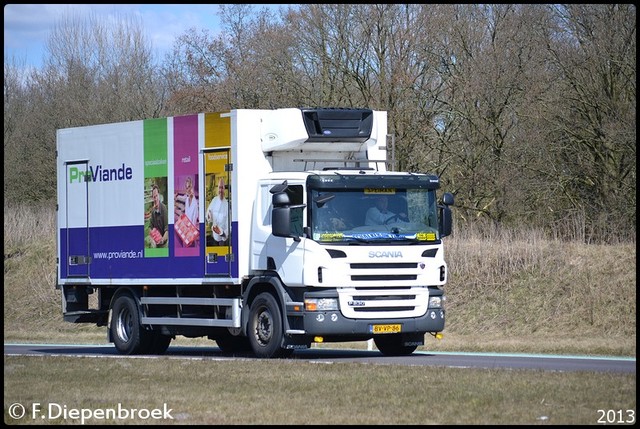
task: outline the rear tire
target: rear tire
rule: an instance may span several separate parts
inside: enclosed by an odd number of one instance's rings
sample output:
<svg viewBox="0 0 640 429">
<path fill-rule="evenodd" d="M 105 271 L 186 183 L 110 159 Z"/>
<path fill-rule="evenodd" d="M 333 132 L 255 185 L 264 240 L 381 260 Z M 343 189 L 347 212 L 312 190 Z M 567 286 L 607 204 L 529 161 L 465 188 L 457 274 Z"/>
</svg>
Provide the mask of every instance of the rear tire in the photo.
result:
<svg viewBox="0 0 640 429">
<path fill-rule="evenodd" d="M 161 333 L 152 332 L 152 338 L 151 345 L 148 350 L 152 354 L 158 354 L 160 355 L 165 353 L 170 345 L 172 338 L 171 336 L 160 334 Z"/>
<path fill-rule="evenodd" d="M 404 356 L 412 354 L 417 349 L 418 345 L 404 346 L 404 340 L 401 334 L 384 334 L 382 335 L 378 335 L 373 338 L 376 346 L 380 352 L 387 356 Z"/>
<path fill-rule="evenodd" d="M 111 334 L 114 344 L 120 354 L 130 355 L 147 353 L 150 349 L 153 341 L 153 337 L 150 333 L 143 329 L 140 323 L 140 314 L 135 299 L 129 295 L 121 295 L 116 298 L 112 308 Z"/>
<path fill-rule="evenodd" d="M 260 293 L 251 304 L 249 316 L 248 336 L 251 347 L 256 356 L 262 358 L 277 358 L 289 355 L 291 351 L 281 347 L 284 335 L 282 315 L 278 303 L 272 294 L 268 293 Z"/>
</svg>

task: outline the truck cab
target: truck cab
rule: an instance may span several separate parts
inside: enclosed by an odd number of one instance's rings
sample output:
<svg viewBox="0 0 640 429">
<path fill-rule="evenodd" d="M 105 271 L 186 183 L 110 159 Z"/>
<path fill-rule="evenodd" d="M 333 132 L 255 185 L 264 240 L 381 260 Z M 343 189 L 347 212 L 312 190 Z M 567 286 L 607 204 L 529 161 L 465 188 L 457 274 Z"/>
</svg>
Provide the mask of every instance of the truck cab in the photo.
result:
<svg viewBox="0 0 640 429">
<path fill-rule="evenodd" d="M 271 194 L 270 204 L 258 208 L 258 219 L 270 219 L 272 229 L 258 228 L 254 231 L 252 246 L 254 274 L 272 275 L 283 291 L 285 334 L 283 341 L 288 348 L 287 337 L 308 347 L 309 342 L 374 340 L 378 348 L 388 354 L 409 354 L 422 343 L 426 332 L 437 334 L 444 329 L 445 316 L 443 287 L 447 280 L 447 269 L 441 239 L 451 233 L 451 212 L 452 196 L 448 193 L 438 205 L 436 191 L 439 187 L 439 179 L 434 175 L 381 172 L 371 169 L 330 169 L 310 171 L 276 184 L 272 178 L 261 189 Z M 269 202 L 267 195 L 259 195 L 255 201 Z"/>
</svg>

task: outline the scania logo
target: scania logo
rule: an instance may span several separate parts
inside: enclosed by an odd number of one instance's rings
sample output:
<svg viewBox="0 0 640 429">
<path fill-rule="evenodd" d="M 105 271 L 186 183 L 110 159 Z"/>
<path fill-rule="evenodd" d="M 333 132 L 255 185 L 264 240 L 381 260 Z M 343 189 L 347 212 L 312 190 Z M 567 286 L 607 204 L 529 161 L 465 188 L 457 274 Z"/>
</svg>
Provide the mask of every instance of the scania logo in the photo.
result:
<svg viewBox="0 0 640 429">
<path fill-rule="evenodd" d="M 369 254 L 369 258 L 402 258 L 403 256 L 401 251 L 370 251 Z"/>
</svg>

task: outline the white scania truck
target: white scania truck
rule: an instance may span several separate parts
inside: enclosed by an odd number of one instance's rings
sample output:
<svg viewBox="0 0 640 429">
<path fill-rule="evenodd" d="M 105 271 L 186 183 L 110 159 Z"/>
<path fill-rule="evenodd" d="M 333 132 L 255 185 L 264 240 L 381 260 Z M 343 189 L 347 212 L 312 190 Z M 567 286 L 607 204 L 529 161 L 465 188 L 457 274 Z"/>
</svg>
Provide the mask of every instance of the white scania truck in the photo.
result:
<svg viewBox="0 0 640 429">
<path fill-rule="evenodd" d="M 444 291 L 447 275 L 442 239 L 451 233 L 453 195 L 446 192 L 438 199 L 439 178 L 435 175 L 387 171 L 387 112 L 364 109 L 319 108 L 289 108 L 269 110 L 244 109 L 63 129 L 57 130 L 57 288 L 61 291 L 64 320 L 75 323 L 93 323 L 107 328 L 108 338 L 121 354 L 155 354 L 165 352 L 174 336 L 209 337 L 225 352 L 252 352 L 260 358 L 281 357 L 315 342 L 373 341 L 384 355 L 406 355 L 423 345 L 426 332 L 439 337 L 445 322 Z"/>
</svg>

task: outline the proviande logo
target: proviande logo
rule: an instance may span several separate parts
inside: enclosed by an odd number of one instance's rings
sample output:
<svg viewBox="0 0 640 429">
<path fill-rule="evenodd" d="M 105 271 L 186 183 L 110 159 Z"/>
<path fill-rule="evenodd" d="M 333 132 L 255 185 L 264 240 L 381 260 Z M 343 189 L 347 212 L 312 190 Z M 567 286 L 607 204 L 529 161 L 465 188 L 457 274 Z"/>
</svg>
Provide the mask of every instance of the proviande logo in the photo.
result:
<svg viewBox="0 0 640 429">
<path fill-rule="evenodd" d="M 94 166 L 90 166 L 88 171 L 81 170 L 77 167 L 71 167 L 69 170 L 69 183 L 98 182 L 106 182 L 127 180 L 131 180 L 133 177 L 132 167 L 127 166 L 123 163 L 119 168 L 105 168 L 101 165 Z"/>
</svg>

